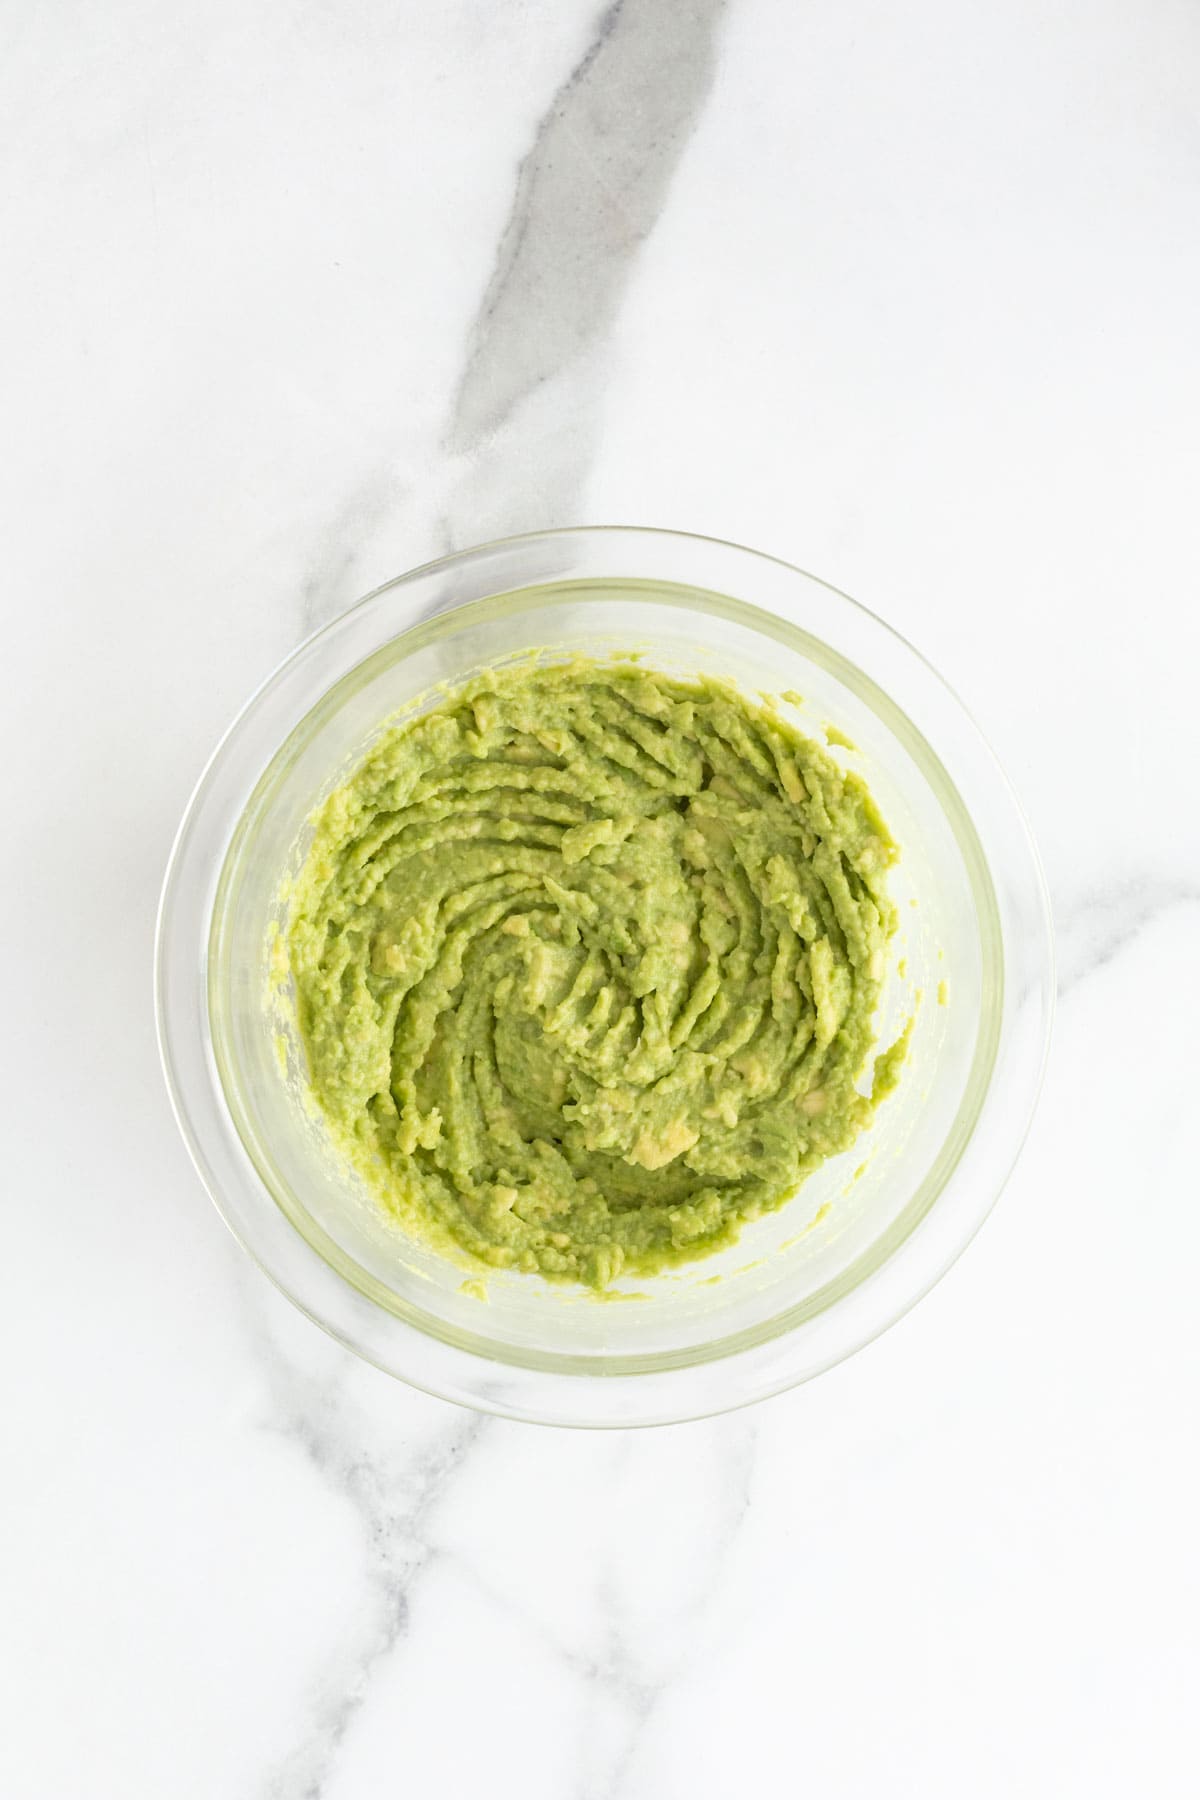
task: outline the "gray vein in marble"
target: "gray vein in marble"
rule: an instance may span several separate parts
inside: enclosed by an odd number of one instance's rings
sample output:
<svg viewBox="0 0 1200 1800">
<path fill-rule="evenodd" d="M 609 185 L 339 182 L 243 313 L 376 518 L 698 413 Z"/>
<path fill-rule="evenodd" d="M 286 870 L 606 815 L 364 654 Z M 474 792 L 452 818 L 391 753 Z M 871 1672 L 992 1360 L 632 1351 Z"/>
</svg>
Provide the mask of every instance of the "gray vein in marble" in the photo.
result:
<svg viewBox="0 0 1200 1800">
<path fill-rule="evenodd" d="M 446 1426 L 414 1456 L 412 1444 L 402 1441 L 391 1456 L 347 1404 L 340 1378 L 316 1382 L 299 1374 L 271 1339 L 257 1304 L 246 1308 L 251 1328 L 261 1341 L 274 1404 L 267 1428 L 298 1445 L 331 1489 L 353 1506 L 363 1532 L 369 1590 L 350 1610 L 346 1636 L 331 1649 L 328 1666 L 307 1709 L 307 1730 L 261 1785 L 262 1800 L 321 1800 L 339 1748 L 368 1695 L 371 1679 L 407 1633 L 413 1589 L 438 1555 L 428 1538 L 428 1527 L 450 1484 L 493 1421 L 483 1416 L 446 1408 Z"/>
<path fill-rule="evenodd" d="M 1176 910 L 1200 907 L 1200 885 L 1187 880 L 1158 879 L 1145 881 L 1131 880 L 1106 887 L 1058 910 L 1059 998 L 1063 998 L 1129 948 L 1149 928 Z"/>
<path fill-rule="evenodd" d="M 356 573 L 364 543 L 395 500 L 395 486 L 390 468 L 357 483 L 321 530 L 310 572 L 301 585 L 301 637 L 307 637 L 362 597 L 362 585 Z"/>
<path fill-rule="evenodd" d="M 684 0 L 668 9 L 658 0 L 618 0 L 604 13 L 591 45 L 549 105 L 518 173 L 515 194 L 490 281 L 473 328 L 471 346 L 446 436 L 446 450 L 469 463 L 445 518 L 446 538 L 452 544 L 498 532 L 572 522 L 593 450 L 603 373 L 595 354 L 615 319 L 639 249 L 658 220 L 676 166 L 712 84 L 716 30 L 726 0 Z"/>
<path fill-rule="evenodd" d="M 622 1598 L 622 1567 L 609 1567 L 599 1591 L 606 1629 L 602 1655 L 579 1666 L 588 1682 L 605 1691 L 622 1707 L 627 1722 L 624 1741 L 586 1767 L 577 1790 L 578 1800 L 620 1800 L 639 1750 L 658 1710 L 690 1663 L 700 1639 L 700 1627 L 718 1589 L 749 1507 L 757 1443 L 757 1427 L 750 1419 L 742 1418 L 711 1426 L 720 1466 L 721 1496 L 714 1532 L 680 1624 L 688 1646 L 663 1673 L 647 1668 L 640 1641 Z M 627 1446 L 627 1454 L 641 1454 L 644 1440 L 636 1439 Z M 659 1520 L 660 1529 L 670 1529 L 669 1520 Z"/>
<path fill-rule="evenodd" d="M 307 1734 L 263 1788 L 270 1800 L 320 1800 L 339 1748 L 367 1696 L 371 1678 L 408 1630 L 411 1592 L 436 1555 L 422 1534 L 427 1521 L 488 1422 L 481 1414 L 456 1421 L 429 1457 L 423 1458 L 405 1503 L 392 1496 L 386 1466 L 368 1457 L 349 1459 L 336 1456 L 336 1436 L 303 1433 L 300 1438 L 314 1462 L 352 1502 L 366 1527 L 375 1607 L 364 1611 L 363 1626 L 355 1643 L 345 1649 L 313 1708 Z"/>
<path fill-rule="evenodd" d="M 412 513 L 399 536 L 415 546 L 409 562 L 498 536 L 576 522 L 595 447 L 605 376 L 605 346 L 641 247 L 661 214 L 670 183 L 712 85 L 718 25 L 727 0 L 683 0 L 668 10 L 657 0 L 617 0 L 603 12 L 588 48 L 544 111 L 516 173 L 515 190 L 487 288 L 470 331 L 464 367 L 440 447 L 431 457 L 423 488 L 397 495 L 390 468 L 355 488 L 323 529 L 300 600 L 302 636 L 334 617 L 371 582 L 355 578 L 365 542 L 401 510 Z M 432 613 L 457 598 L 449 586 Z M 400 571 L 375 568 L 374 581 Z"/>
<path fill-rule="evenodd" d="M 593 1726 L 586 1726 L 578 1757 L 582 1773 L 573 1790 L 577 1800 L 620 1800 L 641 1744 L 663 1703 L 692 1664 L 701 1645 L 701 1629 L 720 1588 L 749 1509 L 757 1449 L 757 1424 L 747 1414 L 679 1429 L 711 1432 L 719 1471 L 720 1492 L 714 1529 L 683 1612 L 676 1622 L 688 1647 L 664 1669 L 651 1668 L 642 1633 L 623 1598 L 622 1579 L 638 1582 L 648 1539 L 639 1540 L 639 1555 L 615 1560 L 599 1548 L 596 1555 L 604 1566 L 598 1592 L 601 1624 L 594 1653 L 571 1645 L 508 1592 L 500 1594 L 469 1555 L 459 1557 L 457 1567 L 489 1603 L 520 1622 L 525 1631 L 581 1683 L 585 1710 L 595 1711 L 597 1698 L 610 1699 L 624 1715 L 625 1729 L 618 1742 L 597 1743 Z M 612 1439 L 617 1458 L 655 1457 L 664 1441 L 658 1432 L 640 1432 Z M 670 1530 L 670 1520 L 660 1520 L 660 1529 Z"/>
</svg>

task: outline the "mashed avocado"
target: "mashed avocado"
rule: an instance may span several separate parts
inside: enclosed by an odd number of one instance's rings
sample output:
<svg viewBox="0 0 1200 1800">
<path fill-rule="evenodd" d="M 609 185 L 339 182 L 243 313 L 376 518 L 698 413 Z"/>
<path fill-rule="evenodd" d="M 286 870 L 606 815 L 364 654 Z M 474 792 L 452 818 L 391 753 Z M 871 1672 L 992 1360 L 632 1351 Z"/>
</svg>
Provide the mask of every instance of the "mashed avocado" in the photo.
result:
<svg viewBox="0 0 1200 1800">
<path fill-rule="evenodd" d="M 863 784 L 777 716 L 720 680 L 680 681 L 629 664 L 576 661 L 485 672 L 419 717 L 391 729 L 315 817 L 313 841 L 288 901 L 287 955 L 313 1092 L 336 1140 L 386 1208 L 412 1233 L 490 1264 L 603 1287 L 622 1271 L 642 1276 L 732 1243 L 744 1223 L 782 1204 L 823 1160 L 850 1145 L 896 1077 L 899 1054 L 878 1058 L 870 1099 L 857 1090 L 874 1045 L 872 1021 L 895 919 L 885 880 L 897 852 Z"/>
</svg>

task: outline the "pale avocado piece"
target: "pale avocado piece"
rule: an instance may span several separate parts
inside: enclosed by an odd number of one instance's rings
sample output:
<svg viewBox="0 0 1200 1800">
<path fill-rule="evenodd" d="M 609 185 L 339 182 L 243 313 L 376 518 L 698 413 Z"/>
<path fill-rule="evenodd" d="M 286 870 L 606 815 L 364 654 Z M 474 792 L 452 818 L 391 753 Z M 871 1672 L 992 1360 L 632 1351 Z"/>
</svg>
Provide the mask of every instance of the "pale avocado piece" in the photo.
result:
<svg viewBox="0 0 1200 1800">
<path fill-rule="evenodd" d="M 886 878 L 897 851 L 861 779 L 841 772 L 823 749 L 721 680 L 681 681 L 631 664 L 578 660 L 486 672 L 380 737 L 359 768 L 319 809 L 305 862 L 287 897 L 287 957 L 313 1092 L 335 1140 L 380 1200 L 413 1235 L 481 1262 L 602 1288 L 622 1272 L 645 1276 L 733 1243 L 745 1222 L 781 1205 L 823 1160 L 850 1146 L 898 1075 L 902 1046 L 876 1060 L 873 1098 L 856 1089 L 875 1046 L 873 1020 L 895 918 Z"/>
</svg>

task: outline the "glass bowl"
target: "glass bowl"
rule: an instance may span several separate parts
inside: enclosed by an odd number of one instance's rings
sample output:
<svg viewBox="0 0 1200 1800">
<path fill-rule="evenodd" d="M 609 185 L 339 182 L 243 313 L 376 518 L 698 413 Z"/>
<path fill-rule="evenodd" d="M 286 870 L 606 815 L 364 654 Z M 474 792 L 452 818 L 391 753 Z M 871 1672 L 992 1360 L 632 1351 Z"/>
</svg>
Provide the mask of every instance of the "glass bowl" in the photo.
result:
<svg viewBox="0 0 1200 1800">
<path fill-rule="evenodd" d="M 962 705 L 923 659 L 878 619 L 827 584 L 772 558 L 718 541 L 647 529 L 591 528 L 536 534 L 465 551 L 391 581 L 299 647 L 260 688 L 218 746 L 189 803 L 169 862 L 159 915 L 155 988 L 163 1065 L 179 1123 L 205 1186 L 240 1242 L 295 1304 L 354 1351 L 405 1381 L 454 1401 L 525 1420 L 591 1426 L 636 1426 L 707 1415 L 769 1395 L 818 1373 L 873 1339 L 929 1289 L 971 1239 L 997 1197 L 1029 1126 L 1047 1051 L 1054 988 L 1049 910 L 1036 850 L 1010 785 Z M 917 1017 L 903 1078 L 851 1151 L 824 1164 L 782 1209 L 747 1226 L 735 1247 L 656 1277 L 619 1282 L 605 1299 L 513 1271 L 488 1271 L 482 1300 L 470 1269 L 405 1237 L 339 1159 L 306 1095 L 302 1051 L 268 976 L 269 940 L 284 874 L 298 868 L 313 807 L 352 770 L 390 715 L 480 668 L 528 652 L 644 652 L 646 662 L 673 674 L 721 673 L 748 691 L 803 696 L 788 717 L 862 772 L 903 852 L 891 878 L 901 917 L 878 1021 L 882 1045 Z"/>
</svg>

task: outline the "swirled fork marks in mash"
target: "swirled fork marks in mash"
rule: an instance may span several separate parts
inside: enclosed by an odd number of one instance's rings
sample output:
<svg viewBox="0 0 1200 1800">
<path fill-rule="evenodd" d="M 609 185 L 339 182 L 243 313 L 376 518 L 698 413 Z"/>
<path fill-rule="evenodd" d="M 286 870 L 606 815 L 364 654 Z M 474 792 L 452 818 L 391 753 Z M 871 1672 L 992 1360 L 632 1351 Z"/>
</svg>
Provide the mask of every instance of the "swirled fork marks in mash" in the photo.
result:
<svg viewBox="0 0 1200 1800">
<path fill-rule="evenodd" d="M 821 1162 L 850 1145 L 896 1080 L 905 1044 L 875 1056 L 874 1016 L 896 919 L 886 880 L 897 851 L 865 785 L 778 716 L 721 680 L 678 680 L 629 662 L 578 660 L 485 672 L 379 739 L 354 775 L 319 808 L 310 849 L 287 899 L 286 953 L 313 1094 L 337 1144 L 400 1224 L 434 1246 L 455 1247 L 480 1263 L 603 1288 L 621 1274 L 648 1275 L 732 1243 L 745 1223 L 783 1204 Z"/>
</svg>

